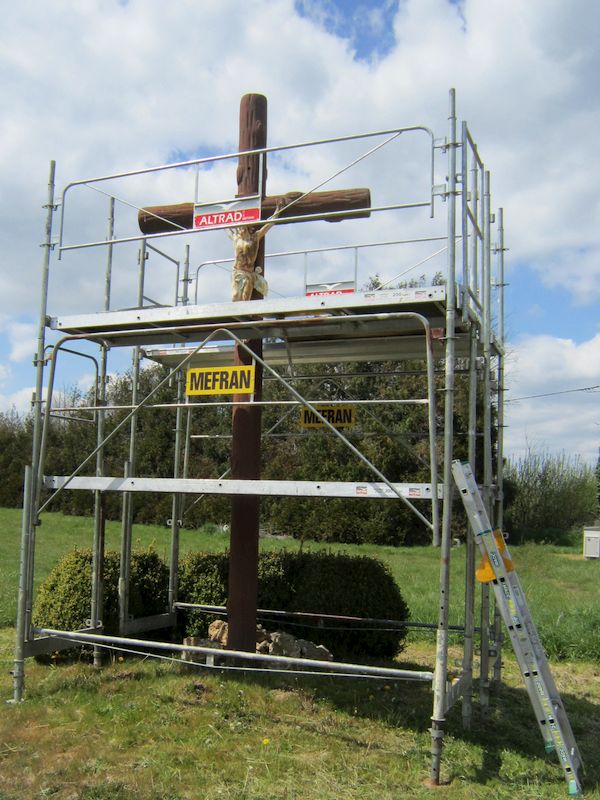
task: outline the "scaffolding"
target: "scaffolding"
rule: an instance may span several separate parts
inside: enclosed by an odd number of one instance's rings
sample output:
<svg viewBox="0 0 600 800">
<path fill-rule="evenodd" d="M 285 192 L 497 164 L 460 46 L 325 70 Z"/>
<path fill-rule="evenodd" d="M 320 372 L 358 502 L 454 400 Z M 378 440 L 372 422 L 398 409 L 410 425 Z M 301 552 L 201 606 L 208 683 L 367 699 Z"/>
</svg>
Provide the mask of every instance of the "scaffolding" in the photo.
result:
<svg viewBox="0 0 600 800">
<path fill-rule="evenodd" d="M 448 680 L 449 626 L 455 379 L 458 372 L 468 372 L 468 460 L 475 470 L 478 437 L 483 442 L 481 482 L 486 509 L 497 525 L 502 524 L 502 493 L 504 224 L 502 211 L 492 213 L 489 176 L 466 123 L 458 127 L 454 90 L 450 90 L 449 129 L 441 139 L 422 125 L 257 150 L 263 170 L 266 156 L 329 146 L 375 144 L 350 162 L 349 167 L 390 149 L 401 138 L 421 136 L 426 142 L 423 171 L 426 190 L 420 199 L 390 198 L 365 210 L 370 214 L 393 214 L 394 221 L 407 212 L 427 229 L 420 235 L 273 253 L 266 258 L 301 257 L 306 286 L 311 253 L 349 252 L 353 257 L 355 291 L 236 302 L 197 303 L 200 271 L 232 263 L 226 258 L 203 259 L 193 277 L 191 247 L 204 233 L 173 224 L 173 229 L 150 234 L 118 228 L 117 208 L 140 211 L 142 203 L 118 188 L 150 175 L 158 181 L 176 169 L 197 183 L 214 165 L 236 163 L 240 152 L 109 175 L 68 184 L 55 202 L 55 164 L 50 165 L 34 393 L 32 466 L 26 469 L 14 676 L 14 702 L 23 699 L 25 658 L 72 647 L 74 642 L 95 644 L 95 663 L 100 665 L 103 645 L 149 647 L 140 634 L 173 626 L 185 605 L 178 600 L 178 573 L 182 499 L 206 494 L 361 498 L 404 503 L 428 530 L 440 556 L 439 599 L 435 670 L 422 672 L 219 651 L 220 658 L 248 664 L 267 662 L 270 670 L 283 666 L 310 674 L 348 674 L 430 682 L 433 690 L 431 781 L 439 784 L 444 723 L 449 710 L 461 699 L 464 727 L 471 726 L 475 644 L 475 559 L 473 537 L 467 537 L 466 554 L 462 665 L 458 679 Z M 190 420 L 200 407 L 185 396 L 184 371 L 191 367 L 232 364 L 233 343 L 247 350 L 246 339 L 266 339 L 263 356 L 251 356 L 287 393 L 288 401 L 277 401 L 284 409 L 306 407 L 373 476 L 370 482 L 267 480 L 197 479 L 188 476 L 189 445 L 195 435 Z M 428 395 L 394 402 L 420 404 L 427 410 L 429 481 L 393 482 L 319 411 L 322 398 L 306 398 L 282 368 L 302 364 L 410 360 L 423 361 Z M 63 491 L 92 491 L 94 499 L 93 560 L 89 626 L 77 632 L 33 628 L 35 554 L 41 515 Z M 131 620 L 129 605 L 129 574 L 132 545 L 132 496 L 136 492 L 172 494 L 168 606 L 162 614 Z M 446 262 L 441 284 L 357 290 L 358 262 L 368 250 L 417 244 L 439 248 L 412 268 L 442 254 Z M 105 269 L 101 303 L 92 313 L 49 316 L 51 254 L 83 256 L 92 249 L 104 251 Z M 102 577 L 104 546 L 103 497 L 107 491 L 123 494 L 118 638 L 102 634 Z M 155 407 L 176 415 L 173 478 L 144 477 L 136 470 L 137 416 L 142 409 Z M 83 410 L 94 412 L 97 445 L 68 476 L 54 475 L 46 460 L 49 426 L 54 415 L 68 416 Z M 97 348 L 95 402 L 85 407 L 54 403 L 57 364 L 60 353 L 75 353 L 89 359 L 89 344 Z M 106 435 L 106 386 L 111 352 L 132 350 L 132 399 L 121 422 Z M 480 698 L 483 712 L 488 707 L 490 682 L 500 678 L 500 631 L 484 585 L 480 626 Z M 91 191 L 108 199 L 107 236 L 69 242 L 69 214 L 77 216 L 76 194 L 79 190 Z M 115 251 L 132 244 L 139 248 L 134 307 L 112 309 Z M 162 304 L 149 297 L 146 278 L 148 256 L 162 258 L 175 267 L 174 300 Z M 129 457 L 122 477 L 104 474 L 105 452 L 117 431 L 130 429 Z M 165 365 L 171 371 L 147 396 L 140 397 L 139 378 L 142 358 Z M 436 431 L 435 364 L 443 364 L 443 433 Z M 184 235 L 191 237 L 180 260 L 159 249 L 159 242 Z M 155 394 L 168 382 L 175 383 L 175 403 L 154 403 Z M 497 409 L 498 437 L 493 441 L 492 407 Z M 152 642 L 152 649 L 178 650 L 176 645 Z M 331 221 L 341 214 L 334 211 L 317 216 Z M 410 271 L 408 267 L 385 284 L 393 283 Z M 59 207 L 58 241 L 53 235 Z M 210 656 L 210 649 L 185 647 Z M 190 285 L 195 282 L 194 301 L 190 302 Z M 366 408 L 376 400 L 360 398 Z M 290 214 L 285 221 L 305 221 Z M 45 343 L 50 330 L 56 341 Z M 435 183 L 439 171 L 446 179 Z"/>
</svg>

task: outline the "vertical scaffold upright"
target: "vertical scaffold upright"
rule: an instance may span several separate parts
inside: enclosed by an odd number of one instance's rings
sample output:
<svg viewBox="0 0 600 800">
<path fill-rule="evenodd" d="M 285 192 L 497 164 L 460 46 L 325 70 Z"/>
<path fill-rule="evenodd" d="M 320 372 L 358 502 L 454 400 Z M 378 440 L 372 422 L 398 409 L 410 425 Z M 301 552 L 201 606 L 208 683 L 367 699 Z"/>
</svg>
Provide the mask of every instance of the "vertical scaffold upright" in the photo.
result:
<svg viewBox="0 0 600 800">
<path fill-rule="evenodd" d="M 493 246 L 490 178 L 466 123 L 459 130 L 452 89 L 447 134 L 438 140 L 427 126 L 419 125 L 253 151 L 264 171 L 266 155 L 311 148 L 376 142 L 333 177 L 401 141 L 424 138 L 427 143 L 424 170 L 427 191 L 420 199 L 386 198 L 377 205 L 351 195 L 344 206 L 314 206 L 316 190 L 262 199 L 262 219 L 269 219 L 277 207 L 277 225 L 314 220 L 362 219 L 380 213 L 427 213 L 425 235 L 266 254 L 267 259 L 303 256 L 305 264 L 310 253 L 352 252 L 357 262 L 373 249 L 440 243 L 447 259 L 443 282 L 333 294 L 318 294 L 240 302 L 197 303 L 199 267 L 231 265 L 233 259 L 203 257 L 196 273 L 195 303 L 190 303 L 191 247 L 205 232 L 193 228 L 194 203 L 145 210 L 138 201 L 137 182 L 175 170 L 187 180 L 197 171 L 240 158 L 234 153 L 72 182 L 61 193 L 58 243 L 53 241 L 55 167 L 52 163 L 49 183 L 33 412 L 32 466 L 26 470 L 14 677 L 14 702 L 24 695 L 24 659 L 73 646 L 73 641 L 95 644 L 95 664 L 101 664 L 101 648 L 106 645 L 145 644 L 139 634 L 175 625 L 178 609 L 178 568 L 182 497 L 211 495 L 367 498 L 404 503 L 429 530 L 440 555 L 439 599 L 435 669 L 421 672 L 337 663 L 323 663 L 238 652 L 224 653 L 241 660 L 337 672 L 431 682 L 433 691 L 431 783 L 439 784 L 445 715 L 461 699 L 464 727 L 471 725 L 475 639 L 475 587 L 474 548 L 469 536 L 465 549 L 464 646 L 460 678 L 450 683 L 448 673 L 455 380 L 458 371 L 468 374 L 468 458 L 473 470 L 480 469 L 487 513 L 502 524 L 503 328 L 504 235 L 502 210 L 497 216 L 498 240 Z M 373 481 L 352 482 L 189 478 L 188 465 L 192 425 L 203 408 L 185 396 L 183 375 L 188 367 L 231 364 L 233 344 L 247 351 L 246 339 L 264 339 L 264 355 L 252 358 L 289 393 L 283 406 L 304 406 L 361 462 Z M 319 411 L 318 405 L 329 398 L 304 397 L 278 367 L 302 364 L 408 360 L 424 361 L 428 396 L 387 401 L 398 408 L 409 403 L 426 407 L 430 480 L 394 482 Z M 41 515 L 65 489 L 94 493 L 93 565 L 89 625 L 80 631 L 37 630 L 32 623 L 36 537 Z M 132 508 L 131 497 L 136 491 L 173 495 L 168 605 L 161 614 L 132 619 L 129 602 Z M 51 251 L 57 247 L 59 259 L 71 254 L 80 259 L 93 248 L 106 248 L 106 268 L 100 309 L 90 313 L 48 317 Z M 46 472 L 46 450 L 52 413 L 67 416 L 84 408 L 95 413 L 96 446 L 67 477 Z M 176 415 L 172 478 L 154 478 L 136 474 L 137 415 L 151 406 Z M 122 534 L 119 588 L 119 637 L 103 634 L 104 497 L 108 491 L 122 493 Z M 94 405 L 86 406 L 52 405 L 58 354 L 73 351 L 86 358 L 91 344 L 100 352 Z M 67 242 L 68 216 L 78 208 L 73 197 L 89 188 L 109 197 L 108 235 L 85 241 Z M 132 400 L 124 418 L 106 435 L 106 417 L 114 409 L 105 402 L 109 353 L 124 347 L 132 350 Z M 115 252 L 138 245 L 138 277 L 133 307 L 113 311 Z M 490 668 L 499 679 L 498 630 L 491 623 L 486 588 L 482 599 L 480 701 L 486 710 Z M 176 264 L 175 301 L 161 304 L 147 297 L 146 268 L 150 255 Z M 123 477 L 105 475 L 105 454 L 118 431 L 130 428 L 129 456 Z M 140 397 L 139 374 L 141 357 L 160 363 L 172 370 L 148 395 Z M 116 236 L 116 208 L 138 210 L 147 227 Z M 156 244 L 184 234 L 190 237 L 182 262 L 158 248 Z M 443 440 L 436 431 L 436 364 L 443 365 Z M 174 403 L 154 403 L 156 392 L 172 380 L 177 395 Z M 493 291 L 498 297 L 497 328 L 492 325 Z M 497 410 L 498 434 L 494 445 L 492 408 Z M 360 409 L 377 401 L 363 397 L 355 402 Z M 444 203 L 445 217 L 440 229 L 436 211 Z M 498 277 L 492 278 L 492 255 L 496 254 Z M 217 231 L 237 224 L 220 220 Z M 437 170 L 443 168 L 446 179 L 436 183 Z M 49 329 L 55 338 L 50 348 L 45 344 Z M 135 187 L 130 200 L 127 192 L 128 181 Z M 429 505 L 428 514 L 417 507 L 419 502 Z M 165 650 L 177 651 L 178 646 L 164 643 Z M 223 207 L 237 208 L 234 198 Z M 459 251 L 463 269 L 456 269 Z"/>
</svg>

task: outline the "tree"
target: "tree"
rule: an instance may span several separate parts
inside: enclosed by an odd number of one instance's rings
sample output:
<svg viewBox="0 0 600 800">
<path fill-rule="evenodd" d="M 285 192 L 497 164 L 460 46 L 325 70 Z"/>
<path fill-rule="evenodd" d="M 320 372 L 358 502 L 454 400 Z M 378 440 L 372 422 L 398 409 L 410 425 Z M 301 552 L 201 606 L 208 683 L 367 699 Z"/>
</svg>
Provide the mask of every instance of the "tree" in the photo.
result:
<svg viewBox="0 0 600 800">
<path fill-rule="evenodd" d="M 0 474 L 2 478 L 0 485 L 0 507 L 21 507 L 23 500 L 23 481 L 24 469 L 30 458 L 31 446 L 25 419 L 14 410 L 7 412 L 0 412 Z"/>
<path fill-rule="evenodd" d="M 517 543 L 528 540 L 545 541 L 559 543 L 568 542 L 568 534 L 574 528 L 593 521 L 597 510 L 597 489 L 592 469 L 577 458 L 573 459 L 563 454 L 551 454 L 547 452 L 536 452 L 530 449 L 522 458 L 507 463 L 506 476 L 512 487 L 512 501 L 507 506 L 505 515 L 506 528 Z"/>
</svg>

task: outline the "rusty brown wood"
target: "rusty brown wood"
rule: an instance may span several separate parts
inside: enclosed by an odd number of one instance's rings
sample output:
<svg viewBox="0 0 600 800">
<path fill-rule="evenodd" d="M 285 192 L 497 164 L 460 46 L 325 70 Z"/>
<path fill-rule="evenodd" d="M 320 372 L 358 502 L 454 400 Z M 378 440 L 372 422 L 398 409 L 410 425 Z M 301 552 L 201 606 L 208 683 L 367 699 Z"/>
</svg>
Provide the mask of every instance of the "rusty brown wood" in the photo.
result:
<svg viewBox="0 0 600 800">
<path fill-rule="evenodd" d="M 255 651 L 256 629 L 260 500 L 256 496 L 233 496 L 231 504 L 231 520 L 228 593 L 228 648 L 241 651 Z M 249 404 L 250 395 L 233 395 L 232 420 L 231 478 L 251 480 L 260 478 L 261 430 L 261 407 Z M 266 147 L 267 135 L 267 98 L 258 94 L 249 94 L 242 97 L 240 107 L 239 151 L 252 150 Z M 262 186 L 259 155 L 240 156 L 237 171 L 238 196 L 265 194 L 266 182 L 266 163 L 262 170 Z M 236 344 L 234 354 L 234 365 L 252 363 L 252 357 L 245 349 Z M 254 397 L 260 401 L 262 394 L 262 367 L 257 362 L 256 368 Z M 262 340 L 252 340 L 246 342 L 253 352 L 262 358 Z M 264 240 L 262 238 L 255 265 L 264 268 Z M 251 299 L 261 299 L 261 295 L 254 290 Z"/>
<path fill-rule="evenodd" d="M 288 192 L 284 194 L 264 197 L 262 203 L 262 219 L 266 219 L 272 215 L 279 204 L 288 205 L 298 198 L 303 198 L 296 202 L 288 209 L 284 209 L 280 214 L 280 218 L 314 215 L 314 219 L 323 219 L 334 222 L 350 219 L 369 217 L 371 202 L 370 191 L 366 188 L 356 188 L 331 191 L 315 192 L 303 197 L 301 192 Z M 153 234 L 182 229 L 192 229 L 194 203 L 182 203 L 173 205 L 151 206 L 142 208 L 137 215 L 140 231 L 145 234 Z M 332 212 L 345 212 L 334 217 L 326 217 Z"/>
</svg>

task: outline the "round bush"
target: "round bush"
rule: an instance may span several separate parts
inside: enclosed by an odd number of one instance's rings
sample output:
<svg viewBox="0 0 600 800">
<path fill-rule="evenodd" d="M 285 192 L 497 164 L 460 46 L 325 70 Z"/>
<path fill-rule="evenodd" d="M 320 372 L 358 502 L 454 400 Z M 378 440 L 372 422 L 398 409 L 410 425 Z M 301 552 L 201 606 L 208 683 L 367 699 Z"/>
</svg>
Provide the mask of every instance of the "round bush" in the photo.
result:
<svg viewBox="0 0 600 800">
<path fill-rule="evenodd" d="M 92 551 L 76 549 L 63 557 L 52 570 L 42 584 L 37 594 L 33 610 L 33 622 L 36 627 L 47 627 L 70 631 L 86 627 L 91 611 Z M 130 591 L 130 614 L 135 617 L 163 613 L 167 607 L 168 568 L 154 551 L 132 553 Z M 120 555 L 116 552 L 106 551 L 104 561 L 104 602 L 101 616 L 105 634 L 118 634 L 118 591 Z"/>
<path fill-rule="evenodd" d="M 258 576 L 258 604 L 260 608 L 399 620 L 409 620 L 409 610 L 387 566 L 378 559 L 321 552 L 284 552 L 260 554 Z M 372 630 L 373 625 L 365 625 L 363 630 L 349 622 L 325 620 L 315 627 L 296 620 L 274 618 L 261 620 L 269 630 L 284 630 L 299 638 L 306 638 L 328 647 L 336 657 L 357 655 L 383 657 L 392 657 L 402 650 L 407 630 Z M 193 553 L 185 557 L 180 564 L 179 596 L 182 602 L 225 606 L 227 596 L 228 553 L 214 554 Z M 191 612 L 186 615 L 185 634 L 189 636 L 206 636 L 208 625 L 215 617 L 197 612 Z"/>
</svg>

